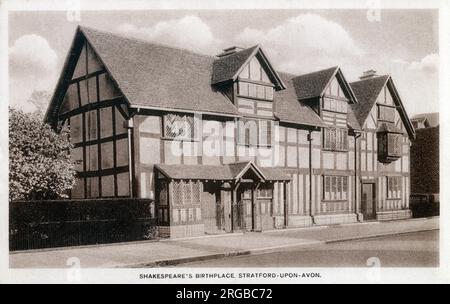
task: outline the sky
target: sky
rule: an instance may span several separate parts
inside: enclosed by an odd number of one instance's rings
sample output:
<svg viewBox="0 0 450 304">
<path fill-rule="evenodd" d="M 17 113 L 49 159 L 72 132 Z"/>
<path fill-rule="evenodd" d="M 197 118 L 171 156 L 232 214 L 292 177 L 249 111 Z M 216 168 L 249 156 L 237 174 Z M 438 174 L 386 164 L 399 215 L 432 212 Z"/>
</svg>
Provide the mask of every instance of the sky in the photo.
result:
<svg viewBox="0 0 450 304">
<path fill-rule="evenodd" d="M 347 9 L 317 10 L 157 10 L 135 11 L 82 11 L 74 18 L 63 11 L 10 11 L 8 16 L 9 28 L 9 80 L 10 104 L 26 111 L 36 110 L 28 100 L 33 90 L 53 91 L 78 24 L 142 39 L 178 47 L 213 56 L 220 53 L 222 49 L 234 45 L 245 47 L 260 44 L 276 70 L 300 75 L 306 73 L 338 65 L 349 82 L 357 80 L 364 70 L 375 69 L 379 75 L 390 74 L 398 90 L 409 115 L 428 112 L 437 112 L 439 104 L 439 54 L 438 11 L 430 9 L 391 10 L 383 9 L 371 15 L 367 10 Z"/>
</svg>

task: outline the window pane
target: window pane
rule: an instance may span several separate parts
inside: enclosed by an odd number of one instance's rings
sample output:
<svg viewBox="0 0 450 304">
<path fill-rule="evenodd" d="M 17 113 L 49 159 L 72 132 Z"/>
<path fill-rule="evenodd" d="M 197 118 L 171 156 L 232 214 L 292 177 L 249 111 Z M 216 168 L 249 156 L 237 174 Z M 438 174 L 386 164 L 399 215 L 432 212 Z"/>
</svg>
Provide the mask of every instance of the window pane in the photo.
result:
<svg viewBox="0 0 450 304">
<path fill-rule="evenodd" d="M 342 177 L 337 177 L 337 197 L 335 197 L 339 200 L 343 198 L 342 195 Z"/>
<path fill-rule="evenodd" d="M 343 199 L 347 199 L 348 185 L 348 177 L 343 177 Z"/>
<path fill-rule="evenodd" d="M 334 200 L 338 197 L 336 197 L 337 188 L 337 184 L 336 177 L 331 177 L 331 199 Z"/>
<path fill-rule="evenodd" d="M 185 115 L 167 114 L 164 118 L 165 136 L 170 138 L 174 138 L 187 139 L 193 138 L 194 130 L 194 119 L 192 115 Z"/>
</svg>

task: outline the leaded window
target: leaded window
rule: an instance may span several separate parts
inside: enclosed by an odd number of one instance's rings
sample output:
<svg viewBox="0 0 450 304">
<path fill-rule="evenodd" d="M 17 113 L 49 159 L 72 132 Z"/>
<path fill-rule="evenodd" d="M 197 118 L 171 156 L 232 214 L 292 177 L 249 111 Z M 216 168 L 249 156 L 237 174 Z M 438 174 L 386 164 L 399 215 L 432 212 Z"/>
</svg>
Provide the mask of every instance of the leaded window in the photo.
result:
<svg viewBox="0 0 450 304">
<path fill-rule="evenodd" d="M 327 150 L 336 151 L 344 151 L 348 150 L 348 138 L 347 131 L 346 129 L 336 128 L 324 128 L 323 131 L 323 148 Z"/>
<path fill-rule="evenodd" d="M 348 200 L 348 176 L 323 176 L 323 200 L 335 201 L 344 200 Z"/>
<path fill-rule="evenodd" d="M 399 176 L 388 176 L 387 179 L 387 198 L 390 199 L 400 199 L 401 197 L 401 177 Z"/>
<path fill-rule="evenodd" d="M 179 139 L 194 139 L 194 119 L 193 115 L 187 114 L 182 115 L 178 114 L 169 113 L 164 116 L 164 136 L 168 138 Z"/>
</svg>

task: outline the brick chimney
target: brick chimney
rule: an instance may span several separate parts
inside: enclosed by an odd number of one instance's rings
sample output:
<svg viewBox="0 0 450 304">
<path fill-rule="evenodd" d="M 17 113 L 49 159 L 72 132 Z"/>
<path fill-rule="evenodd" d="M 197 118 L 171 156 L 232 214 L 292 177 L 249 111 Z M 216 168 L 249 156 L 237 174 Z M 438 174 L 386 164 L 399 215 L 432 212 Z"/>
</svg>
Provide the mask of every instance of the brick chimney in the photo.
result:
<svg viewBox="0 0 450 304">
<path fill-rule="evenodd" d="M 228 56 L 237 52 L 238 52 L 245 49 L 244 48 L 238 46 L 234 46 L 227 48 L 223 49 L 223 52 L 215 56 L 219 57 L 223 57 Z"/>
<path fill-rule="evenodd" d="M 371 70 L 364 71 L 362 76 L 359 77 L 360 80 L 371 78 L 376 77 L 374 76 L 379 76 L 377 75 L 375 70 L 371 69 Z"/>
</svg>

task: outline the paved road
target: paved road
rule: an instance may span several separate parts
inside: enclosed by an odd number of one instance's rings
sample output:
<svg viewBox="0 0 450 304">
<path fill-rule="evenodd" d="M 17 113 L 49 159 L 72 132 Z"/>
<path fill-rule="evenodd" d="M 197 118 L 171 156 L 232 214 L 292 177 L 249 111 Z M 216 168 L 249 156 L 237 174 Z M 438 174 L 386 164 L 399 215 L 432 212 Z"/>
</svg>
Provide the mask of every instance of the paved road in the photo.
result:
<svg viewBox="0 0 450 304">
<path fill-rule="evenodd" d="M 434 231 L 418 232 L 409 234 L 364 240 L 335 243 L 315 246 L 307 248 L 291 248 L 281 252 L 219 259 L 181 264 L 175 267 L 331 267 L 335 266 L 348 267 L 367 267 L 367 260 L 372 257 L 378 258 L 382 267 L 439 267 L 439 230 Z"/>
</svg>

